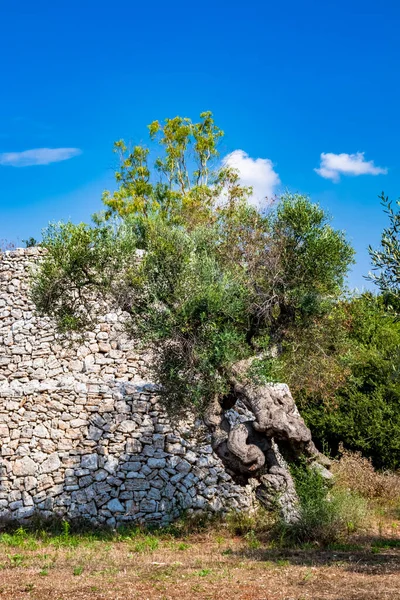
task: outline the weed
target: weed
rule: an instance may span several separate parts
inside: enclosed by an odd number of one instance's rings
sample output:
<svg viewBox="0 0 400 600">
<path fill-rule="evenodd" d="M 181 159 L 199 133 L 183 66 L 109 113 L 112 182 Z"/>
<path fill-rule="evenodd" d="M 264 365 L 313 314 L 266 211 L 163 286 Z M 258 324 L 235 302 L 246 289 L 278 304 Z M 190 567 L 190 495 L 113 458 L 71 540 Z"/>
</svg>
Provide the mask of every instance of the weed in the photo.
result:
<svg viewBox="0 0 400 600">
<path fill-rule="evenodd" d="M 21 554 L 15 554 L 13 555 L 8 555 L 8 557 L 10 561 L 12 567 L 18 567 L 22 566 L 22 565 L 25 560 L 25 556 Z"/>
<path fill-rule="evenodd" d="M 115 574 L 119 573 L 119 569 L 116 567 L 110 567 L 106 568 L 95 573 L 98 575 L 117 575 Z"/>
<path fill-rule="evenodd" d="M 373 541 L 371 545 L 373 549 L 374 548 L 388 549 L 391 548 L 400 548 L 400 539 L 389 539 L 381 538 L 383 539 L 378 539 Z"/>
<path fill-rule="evenodd" d="M 132 551 L 138 553 L 151 552 L 155 550 L 159 547 L 159 541 L 156 537 L 152 536 L 145 536 L 142 540 L 138 540 L 133 546 Z"/>
<path fill-rule="evenodd" d="M 205 577 L 213 572 L 212 571 L 211 569 L 203 569 L 196 573 L 200 577 Z"/>
<path fill-rule="evenodd" d="M 303 575 L 302 582 L 305 583 L 306 583 L 312 579 L 313 575 L 313 573 L 311 569 L 308 569 L 304 576 Z"/>
<path fill-rule="evenodd" d="M 286 567 L 290 565 L 290 562 L 288 560 L 282 559 L 278 559 L 276 563 L 278 567 Z"/>
<path fill-rule="evenodd" d="M 180 551 L 184 551 L 190 548 L 190 544 L 183 542 L 182 542 L 177 545 L 177 550 Z"/>
<path fill-rule="evenodd" d="M 329 489 L 325 481 L 317 471 L 309 469 L 306 465 L 301 464 L 291 468 L 294 478 L 300 502 L 299 511 L 299 519 L 290 525 L 281 521 L 277 523 L 274 532 L 275 539 L 282 545 L 289 543 L 302 544 L 306 542 L 315 542 L 325 545 L 339 541 L 346 536 L 358 530 L 365 521 L 368 513 L 366 500 L 358 494 L 345 489 L 333 487 Z"/>
<path fill-rule="evenodd" d="M 362 546 L 358 544 L 347 543 L 343 543 L 337 542 L 338 543 L 333 543 L 328 545 L 327 548 L 328 549 L 332 551 L 341 552 L 361 552 L 364 550 L 363 546 Z"/>
<path fill-rule="evenodd" d="M 164 536 L 168 535 L 174 537 L 186 537 L 192 534 L 201 533 L 209 530 L 217 526 L 221 526 L 224 520 L 221 514 L 212 515 L 205 512 L 196 514 L 188 514 L 183 511 L 180 518 L 172 523 L 164 527 L 158 531 Z"/>
<path fill-rule="evenodd" d="M 83 573 L 84 567 L 82 566 L 78 566 L 73 569 L 73 575 L 75 576 L 79 576 Z"/>
<path fill-rule="evenodd" d="M 261 564 L 262 567 L 266 569 L 272 569 L 276 567 L 275 563 L 272 561 L 263 561 Z"/>
<path fill-rule="evenodd" d="M 260 507 L 255 511 L 250 512 L 240 511 L 233 511 L 229 513 L 226 518 L 226 521 L 228 529 L 231 534 L 243 536 L 251 532 L 258 533 L 269 533 L 271 530 L 275 522 L 275 516 L 271 513 Z"/>
<path fill-rule="evenodd" d="M 199 592 L 203 592 L 204 590 L 203 586 L 202 586 L 199 584 L 195 584 L 191 586 L 191 590 L 198 593 Z"/>
<path fill-rule="evenodd" d="M 256 550 L 260 548 L 260 542 L 257 538 L 255 532 L 251 530 L 244 536 L 247 542 L 249 548 L 253 550 Z"/>
<path fill-rule="evenodd" d="M 29 550 L 33 550 L 37 549 L 38 545 L 37 541 L 33 535 L 28 533 L 24 528 L 20 527 L 17 530 L 11 533 L 4 533 L 0 535 L 0 543 L 10 547 L 20 548 L 24 548 Z"/>
</svg>

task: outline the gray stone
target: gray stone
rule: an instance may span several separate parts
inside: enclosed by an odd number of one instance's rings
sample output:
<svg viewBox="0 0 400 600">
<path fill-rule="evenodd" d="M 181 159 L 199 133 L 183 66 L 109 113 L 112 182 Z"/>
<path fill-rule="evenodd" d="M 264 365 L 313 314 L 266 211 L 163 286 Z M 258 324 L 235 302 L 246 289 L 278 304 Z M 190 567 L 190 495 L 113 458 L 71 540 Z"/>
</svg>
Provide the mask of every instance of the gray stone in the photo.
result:
<svg viewBox="0 0 400 600">
<path fill-rule="evenodd" d="M 43 473 L 50 473 L 56 471 L 60 468 L 61 464 L 59 457 L 57 453 L 53 453 L 42 463 L 40 467 L 40 471 Z"/>
<path fill-rule="evenodd" d="M 21 507 L 17 510 L 16 515 L 15 515 L 17 519 L 26 519 L 34 515 L 35 509 L 33 506 L 28 506 L 26 507 Z"/>
<path fill-rule="evenodd" d="M 50 437 L 50 435 L 46 428 L 42 425 L 38 425 L 34 428 L 33 433 L 33 435 L 36 437 L 42 438 L 46 438 Z"/>
<path fill-rule="evenodd" d="M 149 499 L 143 499 L 140 504 L 140 510 L 145 513 L 151 513 L 155 512 L 157 508 L 157 504 L 155 500 Z"/>
<path fill-rule="evenodd" d="M 188 450 L 185 455 L 185 459 L 192 464 L 196 462 L 197 458 L 198 458 L 195 452 Z"/>
<path fill-rule="evenodd" d="M 176 469 L 179 473 L 188 473 L 191 469 L 191 464 L 184 459 L 183 459 L 177 464 Z"/>
<path fill-rule="evenodd" d="M 129 454 L 135 454 L 140 453 L 142 449 L 142 445 L 139 440 L 132 438 L 134 439 L 128 439 L 126 443 L 126 453 Z"/>
<path fill-rule="evenodd" d="M 124 508 L 120 502 L 117 498 L 110 500 L 107 504 L 107 508 L 113 513 L 120 512 L 124 512 Z"/>
<path fill-rule="evenodd" d="M 147 496 L 149 499 L 161 500 L 161 494 L 159 490 L 153 487 L 149 490 Z"/>
<path fill-rule="evenodd" d="M 31 476 L 35 474 L 37 469 L 37 465 L 29 456 L 24 456 L 21 460 L 16 460 L 13 467 L 13 471 L 14 475 L 19 476 Z"/>
<path fill-rule="evenodd" d="M 147 466 L 148 465 L 150 469 L 154 469 L 163 468 L 166 466 L 166 459 L 149 458 L 147 462 Z M 189 464 L 189 468 L 190 470 L 190 466 Z"/>
<path fill-rule="evenodd" d="M 118 312 L 108 313 L 93 330 L 75 341 L 72 334 L 67 344 L 58 338 L 51 321 L 36 314 L 29 298 L 29 266 L 40 258 L 46 250 L 35 248 L 0 254 L 0 397 L 3 401 L 0 410 L 1 469 L 0 476 L 0 514 L 24 521 L 33 517 L 33 509 L 42 516 L 86 517 L 96 524 L 118 525 L 126 520 L 167 523 L 185 506 L 190 510 L 218 510 L 220 501 L 222 509 L 249 507 L 253 492 L 234 483 L 215 456 L 207 440 L 200 446 L 190 437 L 193 427 L 191 423 L 172 424 L 158 402 L 157 387 L 145 380 L 146 367 L 153 359 L 150 354 L 140 354 L 125 330 L 126 317 Z"/>
<path fill-rule="evenodd" d="M 126 480 L 125 485 L 126 490 L 137 491 L 141 491 L 148 490 L 150 487 L 150 483 L 146 479 L 138 478 L 133 478 L 135 479 Z"/>
<path fill-rule="evenodd" d="M 28 492 L 35 488 L 37 485 L 37 480 L 35 477 L 31 476 L 27 476 L 25 479 L 24 484 L 25 490 Z"/>
<path fill-rule="evenodd" d="M 83 469 L 96 470 L 98 469 L 98 458 L 97 454 L 88 454 L 81 457 L 81 466 Z"/>
<path fill-rule="evenodd" d="M 109 456 L 107 460 L 104 465 L 104 469 L 109 473 L 111 474 L 115 473 L 118 467 L 119 462 L 117 458 L 114 456 Z"/>
</svg>

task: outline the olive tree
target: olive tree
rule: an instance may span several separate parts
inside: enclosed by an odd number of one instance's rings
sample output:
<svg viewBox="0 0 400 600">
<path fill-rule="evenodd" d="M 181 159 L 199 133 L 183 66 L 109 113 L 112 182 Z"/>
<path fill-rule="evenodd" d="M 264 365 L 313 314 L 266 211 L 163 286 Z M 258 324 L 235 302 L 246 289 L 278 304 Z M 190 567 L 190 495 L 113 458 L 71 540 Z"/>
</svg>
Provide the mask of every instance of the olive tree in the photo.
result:
<svg viewBox="0 0 400 600">
<path fill-rule="evenodd" d="M 374 249 L 369 245 L 369 251 L 372 263 L 372 268 L 374 272 L 370 274 L 368 278 L 376 283 L 382 292 L 400 298 L 400 200 L 397 200 L 394 206 L 392 201 L 383 192 L 379 197 L 384 208 L 384 212 L 388 215 L 389 220 L 389 224 L 382 232 L 380 248 Z"/>
<path fill-rule="evenodd" d="M 160 400 L 172 414 L 189 412 L 201 415 L 212 433 L 212 446 L 237 481 L 259 480 L 258 495 L 267 505 L 275 496 L 286 519 L 296 518 L 294 483 L 277 447 L 289 459 L 303 454 L 311 461 L 324 461 L 311 440 L 311 436 L 286 386 L 272 385 L 274 357 L 290 335 L 313 326 L 332 311 L 354 253 L 342 233 L 332 228 L 323 210 L 303 195 L 286 195 L 263 210 L 250 203 L 252 190 L 241 186 L 238 173 L 218 163 L 218 141 L 223 134 L 214 123 L 211 113 L 202 113 L 199 124 L 180 117 L 150 124 L 150 138 L 159 141 L 163 153 L 149 166 L 150 149 L 138 145 L 130 150 L 122 140 L 114 146 L 120 157 L 116 191 L 104 193 L 105 211 L 95 216 L 95 226 L 64 224 L 49 227 L 42 240 L 48 251 L 35 277 L 33 296 L 39 311 L 54 317 L 63 331 L 91 326 L 102 299 L 123 309 L 129 316 L 130 332 L 154 351 L 153 376 L 160 386 Z M 233 419 L 230 409 L 239 404 L 253 415 L 244 422 Z"/>
</svg>

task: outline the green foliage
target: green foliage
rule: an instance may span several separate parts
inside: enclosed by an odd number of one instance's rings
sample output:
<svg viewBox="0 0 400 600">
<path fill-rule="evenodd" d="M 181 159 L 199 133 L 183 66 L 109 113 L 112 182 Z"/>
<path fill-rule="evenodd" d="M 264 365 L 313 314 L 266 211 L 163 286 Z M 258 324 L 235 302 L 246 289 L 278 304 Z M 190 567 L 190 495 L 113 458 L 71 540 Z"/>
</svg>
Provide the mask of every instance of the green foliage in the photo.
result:
<svg viewBox="0 0 400 600">
<path fill-rule="evenodd" d="M 347 335 L 347 351 L 342 360 L 350 374 L 333 396 L 328 399 L 320 394 L 298 393 L 298 402 L 305 420 L 312 430 L 314 438 L 323 447 L 328 447 L 335 455 L 341 441 L 347 449 L 361 451 L 364 456 L 371 457 L 375 466 L 381 468 L 398 469 L 400 465 L 400 325 L 389 308 L 385 297 L 366 293 L 345 303 L 342 308 L 346 317 Z"/>
<path fill-rule="evenodd" d="M 283 522 L 279 522 L 276 528 L 275 535 L 282 544 L 313 542 L 324 544 L 330 544 L 344 538 L 361 527 L 367 515 L 367 503 L 362 497 L 347 490 L 343 490 L 334 487 L 330 489 L 320 474 L 315 470 L 309 468 L 303 464 L 291 467 L 300 503 L 300 514 L 298 522 L 289 525 Z"/>
<path fill-rule="evenodd" d="M 165 120 L 164 125 L 156 120 L 148 126 L 151 141 L 158 142 L 162 152 L 154 161 L 152 165 L 149 164 L 150 150 L 144 146 L 135 146 L 130 150 L 123 140 L 116 142 L 113 149 L 119 156 L 120 165 L 115 174 L 118 189 L 113 192 L 106 191 L 103 195 L 103 202 L 106 208 L 105 213 L 97 215 L 96 220 L 108 219 L 114 215 L 124 218 L 133 216 L 140 220 L 155 215 L 172 224 L 192 224 L 208 222 L 212 219 L 212 213 L 222 193 L 231 201 L 245 199 L 252 190 L 238 186 L 238 175 L 233 169 L 219 165 L 214 169 L 214 162 L 218 155 L 218 141 L 224 134 L 215 124 L 211 112 L 202 112 L 198 123 L 194 123 L 188 118 L 177 117 Z"/>
<path fill-rule="evenodd" d="M 29 536 L 25 530 L 21 526 L 13 532 L 9 533 L 5 532 L 0 534 L 0 543 L 6 546 L 10 547 L 19 548 L 23 548 L 29 550 L 36 550 L 38 546 L 38 542 L 33 536 Z"/>
<path fill-rule="evenodd" d="M 90 326 L 97 315 L 94 303 L 96 290 L 103 290 L 105 296 L 110 292 L 115 272 L 123 267 L 124 261 L 132 257 L 136 247 L 134 236 L 120 235 L 121 231 L 112 225 L 91 227 L 82 223 L 77 225 L 66 223 L 52 224 L 44 231 L 42 244 L 48 251 L 37 272 L 33 274 L 32 298 L 39 312 L 53 317 L 60 331 L 79 331 Z M 101 305 L 96 308 L 101 311 Z"/>
<path fill-rule="evenodd" d="M 121 156 L 121 167 L 117 173 L 118 191 L 103 198 L 106 208 L 105 219 L 98 215 L 94 227 L 69 223 L 50 226 L 44 235 L 43 245 L 48 251 L 34 279 L 33 298 L 40 311 L 55 318 L 61 331 L 78 330 L 91 326 L 105 301 L 126 311 L 130 317 L 131 333 L 155 350 L 154 375 L 160 385 L 165 405 L 177 411 L 189 408 L 202 412 L 211 399 L 229 392 L 231 367 L 236 361 L 259 355 L 253 376 L 270 380 L 273 376 L 271 348 L 302 340 L 304 331 L 314 332 L 332 313 L 354 252 L 341 232 L 333 230 L 323 210 L 304 196 L 287 194 L 266 212 L 261 212 L 248 202 L 250 189 L 239 186 L 238 173 L 222 166 L 212 169 L 222 131 L 215 126 L 211 113 L 202 113 L 199 124 L 180 117 L 150 124 L 150 138 L 159 141 L 163 153 L 152 168 L 148 166 L 149 150 L 137 146 L 131 153 L 122 141 L 115 145 Z M 136 252 L 143 249 L 140 260 Z"/>
<path fill-rule="evenodd" d="M 381 241 L 381 247 L 375 251 L 370 245 L 369 250 L 374 271 L 379 273 L 370 274 L 369 278 L 376 283 L 382 292 L 392 294 L 399 299 L 400 295 L 400 200 L 396 200 L 397 211 L 392 202 L 383 192 L 379 197 L 384 208 L 384 212 L 389 216 L 389 226 L 383 230 Z"/>
<path fill-rule="evenodd" d="M 250 206 L 218 208 L 218 218 L 206 225 L 200 224 L 193 228 L 170 224 L 157 214 L 148 219 L 131 217 L 118 225 L 106 223 L 93 227 L 68 223 L 50 227 L 44 235 L 43 244 L 48 251 L 34 280 L 33 297 L 40 311 L 55 317 L 60 330 L 80 330 L 91 325 L 96 316 L 92 308 L 93 298 L 104 298 L 127 311 L 131 318 L 132 334 L 156 349 L 155 375 L 162 388 L 166 405 L 182 410 L 189 406 L 201 412 L 211 398 L 229 392 L 229 367 L 235 362 L 259 352 L 264 353 L 258 364 L 258 376 L 271 377 L 270 343 L 284 342 L 285 338 L 317 322 L 331 311 L 352 252 L 345 240 L 327 225 L 320 209 L 303 196 L 286 196 L 268 216 L 261 216 Z M 336 261 L 327 278 L 325 271 L 315 267 L 316 259 L 325 251 L 325 261 Z M 297 263 L 297 269 L 288 269 L 287 256 Z M 144 246 L 146 251 L 138 261 L 135 250 Z M 287 213 L 291 217 L 284 232 L 282 227 Z M 299 253 L 297 258 L 293 239 L 297 239 Z M 313 288 L 307 295 L 307 287 Z"/>
<path fill-rule="evenodd" d="M 322 397 L 326 404 L 333 401 L 336 392 L 347 383 L 350 373 L 347 358 L 350 348 L 350 343 L 348 335 L 347 318 L 342 301 L 331 301 L 329 309 L 325 308 L 325 312 L 306 321 L 298 319 L 291 328 L 287 330 L 281 345 L 281 351 L 278 358 L 272 365 L 272 378 L 279 381 L 285 381 L 296 395 L 300 406 L 305 406 L 310 397 Z"/>
<path fill-rule="evenodd" d="M 39 245 L 39 243 L 35 238 L 31 236 L 25 240 L 21 240 L 24 242 L 26 248 L 34 247 Z"/>
<path fill-rule="evenodd" d="M 159 548 L 159 541 L 155 536 L 146 535 L 142 539 L 135 542 L 132 548 L 133 552 L 140 553 L 144 553 L 151 552 Z"/>
<path fill-rule="evenodd" d="M 317 204 L 312 204 L 307 197 L 297 194 L 284 196 L 279 204 L 273 222 L 274 235 L 282 243 L 284 250 L 282 260 L 282 268 L 285 274 L 284 283 L 290 282 L 290 286 L 287 291 L 286 303 L 290 305 L 293 295 L 301 310 L 301 314 L 307 315 L 315 312 L 317 307 L 323 311 L 324 302 L 329 302 L 330 297 L 337 295 L 341 290 L 348 266 L 352 260 L 354 252 L 346 240 L 343 232 L 335 230 L 329 225 L 329 220 L 323 209 Z"/>
<path fill-rule="evenodd" d="M 225 265 L 217 258 L 217 240 L 218 232 L 211 228 L 198 227 L 190 233 L 179 228 L 173 228 L 158 220 L 148 231 L 146 252 L 134 275 L 127 283 L 132 301 L 130 308 L 133 326 L 140 338 L 154 344 L 158 349 L 156 365 L 157 379 L 162 386 L 166 404 L 181 408 L 188 402 L 201 411 L 205 399 L 226 391 L 226 384 L 222 373 L 233 361 L 246 356 L 247 308 L 249 304 L 249 292 L 237 267 Z"/>
</svg>

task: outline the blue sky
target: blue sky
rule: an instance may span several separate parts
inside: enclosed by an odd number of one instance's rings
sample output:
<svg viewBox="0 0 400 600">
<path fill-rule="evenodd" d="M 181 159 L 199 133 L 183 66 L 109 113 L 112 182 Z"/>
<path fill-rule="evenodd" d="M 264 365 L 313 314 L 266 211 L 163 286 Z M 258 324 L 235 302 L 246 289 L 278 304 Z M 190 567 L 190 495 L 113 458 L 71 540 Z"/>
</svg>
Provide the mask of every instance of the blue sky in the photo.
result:
<svg viewBox="0 0 400 600">
<path fill-rule="evenodd" d="M 113 185 L 113 141 L 122 138 L 136 142 L 147 141 L 146 125 L 154 120 L 179 115 L 196 118 L 202 110 L 212 110 L 219 126 L 226 132 L 220 153 L 244 169 L 242 176 L 271 192 L 286 190 L 305 192 L 331 212 L 336 227 L 345 229 L 357 252 L 357 264 L 350 276 L 350 286 L 363 286 L 369 263 L 366 246 L 378 243 L 385 220 L 377 196 L 383 190 L 396 199 L 400 194 L 400 159 L 399 131 L 400 111 L 399 46 L 400 4 L 394 0 L 285 1 L 211 2 L 152 2 L 73 0 L 56 2 L 20 0 L 1 4 L 0 19 L 1 92 L 0 97 L 0 237 L 19 243 L 29 236 L 40 237 L 40 231 L 51 219 L 87 220 L 100 207 L 102 190 Z M 22 166 L 36 161 L 49 164 Z"/>
</svg>

